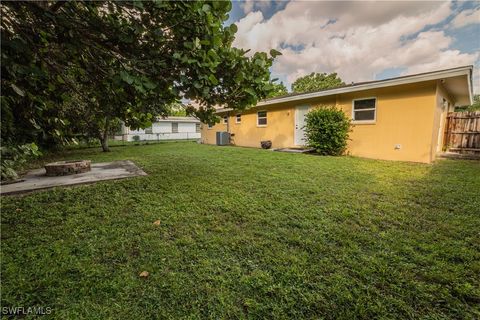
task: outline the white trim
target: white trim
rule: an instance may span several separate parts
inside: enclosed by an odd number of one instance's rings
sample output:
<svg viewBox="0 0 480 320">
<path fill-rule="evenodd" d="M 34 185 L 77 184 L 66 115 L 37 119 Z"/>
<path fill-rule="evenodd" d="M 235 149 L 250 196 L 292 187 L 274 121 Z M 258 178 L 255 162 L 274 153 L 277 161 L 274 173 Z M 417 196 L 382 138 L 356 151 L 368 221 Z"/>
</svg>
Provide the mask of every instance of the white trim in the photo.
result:
<svg viewBox="0 0 480 320">
<path fill-rule="evenodd" d="M 352 99 L 352 116 L 351 116 L 353 125 L 354 124 L 374 124 L 376 123 L 377 105 L 377 97 L 361 97 L 363 98 Z M 374 110 L 374 119 L 372 120 L 356 120 L 354 119 L 355 115 L 355 111 L 354 107 L 355 105 L 355 101 L 369 100 L 373 99 L 376 100 L 375 101 L 375 105 L 374 108 L 370 108 L 359 110 L 357 111 L 367 111 Z"/>
<path fill-rule="evenodd" d="M 258 110 L 257 112 L 257 122 L 256 120 L 257 127 L 267 127 L 268 123 L 268 114 L 267 110 Z M 267 122 L 267 124 L 259 124 L 259 115 L 258 115 L 260 112 L 264 112 L 266 113 L 265 117 L 262 117 L 262 119 L 265 118 Z"/>
<path fill-rule="evenodd" d="M 467 80 L 468 84 L 468 88 L 469 94 L 470 105 L 472 105 L 474 101 L 473 100 L 474 96 L 473 91 L 473 83 L 472 85 L 473 77 L 472 75 L 473 71 L 471 67 Z"/>
<path fill-rule="evenodd" d="M 235 123 L 237 124 L 241 124 L 241 116 L 243 115 L 239 114 L 236 114 L 235 117 Z M 238 121 L 238 117 L 240 116 L 240 121 Z"/>
<path fill-rule="evenodd" d="M 346 87 L 328 90 L 297 95 L 265 101 L 261 101 L 256 105 L 257 107 L 294 101 L 327 96 L 338 94 L 353 92 L 371 89 L 393 86 L 440 79 L 446 77 L 451 77 L 467 75 L 469 79 L 469 87 L 471 78 L 472 66 L 466 66 L 453 69 L 437 71 L 428 73 L 409 76 L 401 78 L 396 78 L 369 83 L 357 85 L 350 87 Z"/>
</svg>

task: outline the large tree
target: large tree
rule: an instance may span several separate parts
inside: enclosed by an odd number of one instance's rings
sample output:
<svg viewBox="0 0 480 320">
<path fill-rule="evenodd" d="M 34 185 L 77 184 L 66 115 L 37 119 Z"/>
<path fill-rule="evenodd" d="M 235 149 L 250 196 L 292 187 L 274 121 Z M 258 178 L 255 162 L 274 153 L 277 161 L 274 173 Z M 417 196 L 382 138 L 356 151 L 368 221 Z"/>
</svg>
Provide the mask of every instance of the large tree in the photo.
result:
<svg viewBox="0 0 480 320">
<path fill-rule="evenodd" d="M 268 93 L 268 98 L 276 97 L 288 94 L 288 93 L 287 89 L 283 83 L 284 82 L 276 83 L 274 82 L 273 84 L 272 82 L 273 88 L 269 94 Z"/>
<path fill-rule="evenodd" d="M 337 73 L 329 73 L 331 74 L 323 73 L 313 73 L 296 79 L 292 86 L 292 91 L 294 92 L 301 93 L 306 92 L 326 89 L 333 88 L 341 86 L 346 84 L 337 76 Z"/>
<path fill-rule="evenodd" d="M 107 138 L 120 120 L 132 128 L 148 126 L 155 116 L 168 114 L 170 105 L 184 98 L 195 100 L 201 105 L 200 109 L 187 109 L 206 122 L 215 121 L 213 105 L 220 105 L 236 109 L 243 109 L 266 97 L 272 89 L 269 68 L 278 52 L 272 49 L 269 57 L 265 52 L 246 56 L 247 51 L 232 47 L 236 25 L 224 26 L 231 7 L 231 2 L 211 1 L 179 2 L 167 1 L 95 1 L 34 1 L 30 2 L 1 2 L 2 74 L 2 140 L 20 143 L 38 140 L 46 144 L 51 140 L 66 140 L 80 133 L 99 138 L 104 151 L 108 151 Z"/>
</svg>

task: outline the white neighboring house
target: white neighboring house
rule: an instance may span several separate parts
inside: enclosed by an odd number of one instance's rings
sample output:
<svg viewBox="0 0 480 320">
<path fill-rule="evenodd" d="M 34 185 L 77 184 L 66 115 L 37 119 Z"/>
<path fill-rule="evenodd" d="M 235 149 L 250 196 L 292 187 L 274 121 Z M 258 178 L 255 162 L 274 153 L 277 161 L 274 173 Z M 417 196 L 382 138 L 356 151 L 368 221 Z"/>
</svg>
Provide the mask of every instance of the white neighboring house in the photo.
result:
<svg viewBox="0 0 480 320">
<path fill-rule="evenodd" d="M 137 140 L 141 141 L 148 140 L 176 140 L 197 139 L 201 139 L 200 126 L 200 121 L 193 117 L 179 117 L 174 116 L 163 119 L 159 117 L 156 122 L 152 123 L 152 126 L 144 129 L 132 130 L 128 127 L 122 126 L 122 134 L 114 136 L 116 140 L 133 141 Z M 133 138 L 137 136 L 140 138 Z"/>
</svg>

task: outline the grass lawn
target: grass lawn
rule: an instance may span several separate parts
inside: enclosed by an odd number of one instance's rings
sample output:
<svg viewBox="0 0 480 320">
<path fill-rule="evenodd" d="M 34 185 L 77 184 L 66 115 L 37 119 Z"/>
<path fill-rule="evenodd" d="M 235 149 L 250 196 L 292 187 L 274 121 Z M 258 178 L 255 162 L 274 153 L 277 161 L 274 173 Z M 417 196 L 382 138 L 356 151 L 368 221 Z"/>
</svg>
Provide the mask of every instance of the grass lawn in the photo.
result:
<svg viewBox="0 0 480 320">
<path fill-rule="evenodd" d="M 480 319 L 480 162 L 443 160 L 431 165 L 370 160 L 350 157 L 321 157 L 309 155 L 280 153 L 246 148 L 207 146 L 186 142 L 112 148 L 111 153 L 102 153 L 97 149 L 75 150 L 58 155 L 55 159 L 91 159 L 95 161 L 130 159 L 143 168 L 149 176 L 46 191 L 22 196 L 2 197 L 1 232 L 1 306 L 41 306 L 54 308 L 50 317 L 64 319 L 235 318 L 411 319 Z M 149 271 L 149 278 L 138 277 L 142 271 Z"/>
</svg>

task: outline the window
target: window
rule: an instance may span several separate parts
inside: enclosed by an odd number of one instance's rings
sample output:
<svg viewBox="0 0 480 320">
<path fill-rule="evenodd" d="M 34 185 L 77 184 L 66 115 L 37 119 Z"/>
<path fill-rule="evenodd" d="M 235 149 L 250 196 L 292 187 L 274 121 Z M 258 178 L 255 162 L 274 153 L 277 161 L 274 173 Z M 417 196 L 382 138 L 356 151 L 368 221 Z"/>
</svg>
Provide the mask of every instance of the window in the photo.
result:
<svg viewBox="0 0 480 320">
<path fill-rule="evenodd" d="M 223 119 L 223 124 L 227 124 L 228 122 L 228 116 L 224 116 Z"/>
<path fill-rule="evenodd" d="M 266 126 L 267 124 L 267 111 L 259 111 L 257 114 L 257 125 L 260 126 Z"/>
<path fill-rule="evenodd" d="M 236 117 L 236 123 L 239 124 L 241 123 L 241 114 L 237 114 Z"/>
<path fill-rule="evenodd" d="M 172 121 L 172 133 L 178 133 L 178 123 L 173 123 Z"/>
<path fill-rule="evenodd" d="M 212 129 L 214 125 L 209 123 L 208 125 L 208 129 Z"/>
<path fill-rule="evenodd" d="M 151 126 L 147 128 L 145 128 L 145 134 L 152 134 L 153 133 L 152 126 Z"/>
<path fill-rule="evenodd" d="M 195 126 L 195 132 L 198 133 L 199 133 L 201 128 L 200 127 L 200 123 L 196 123 Z"/>
<path fill-rule="evenodd" d="M 357 122 L 372 122 L 376 120 L 376 98 L 369 98 L 366 99 L 353 100 L 353 120 Z"/>
</svg>

